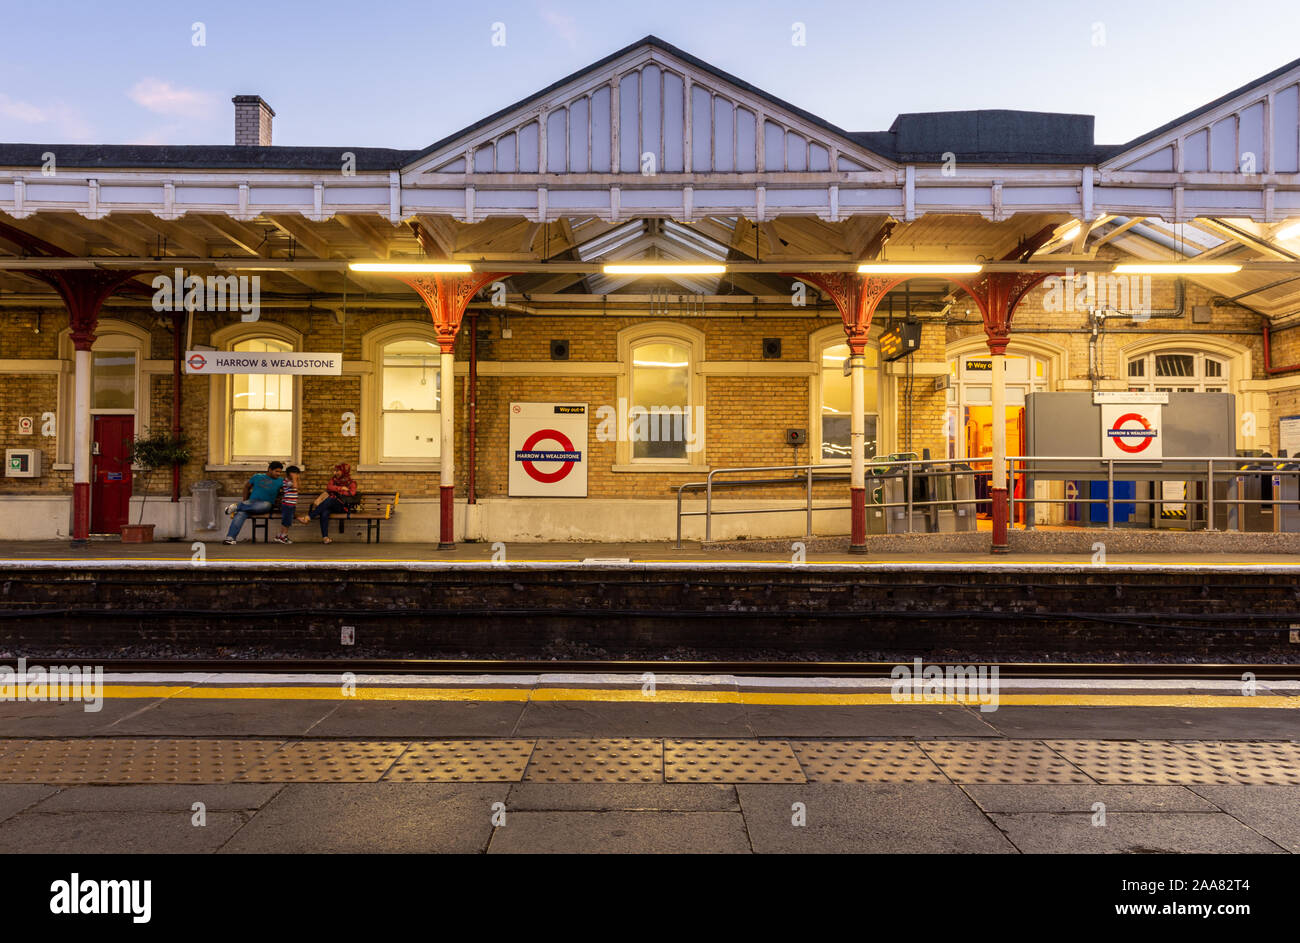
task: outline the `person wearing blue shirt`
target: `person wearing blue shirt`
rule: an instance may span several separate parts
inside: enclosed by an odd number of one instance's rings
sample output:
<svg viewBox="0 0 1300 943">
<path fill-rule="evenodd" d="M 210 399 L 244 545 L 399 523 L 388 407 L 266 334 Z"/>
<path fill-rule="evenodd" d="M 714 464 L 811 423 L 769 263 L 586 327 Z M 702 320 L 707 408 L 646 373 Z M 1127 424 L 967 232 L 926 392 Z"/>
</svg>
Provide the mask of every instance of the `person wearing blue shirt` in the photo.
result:
<svg viewBox="0 0 1300 943">
<path fill-rule="evenodd" d="M 284 467 L 282 462 L 274 461 L 268 464 L 267 472 L 254 475 L 245 485 L 243 502 L 226 506 L 225 513 L 233 518 L 224 543 L 228 545 L 234 545 L 245 522 L 250 514 L 269 511 L 284 485 Z"/>
</svg>

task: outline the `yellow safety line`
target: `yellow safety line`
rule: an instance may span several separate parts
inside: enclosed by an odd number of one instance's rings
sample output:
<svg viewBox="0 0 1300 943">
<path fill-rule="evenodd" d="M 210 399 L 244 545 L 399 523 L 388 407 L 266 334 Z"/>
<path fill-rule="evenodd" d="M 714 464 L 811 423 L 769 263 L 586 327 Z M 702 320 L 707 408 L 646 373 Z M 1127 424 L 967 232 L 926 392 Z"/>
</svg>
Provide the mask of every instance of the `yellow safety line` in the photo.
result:
<svg viewBox="0 0 1300 943">
<path fill-rule="evenodd" d="M 1123 560 L 1100 564 L 1090 563 L 1087 553 L 1080 553 L 1077 559 L 1019 560 L 999 561 L 975 559 L 924 560 L 882 558 L 854 559 L 808 560 L 797 565 L 804 567 L 851 565 L 861 567 L 877 565 L 976 565 L 981 567 L 1000 568 L 1020 566 L 1085 566 L 1091 569 L 1137 566 L 1172 568 L 1239 567 L 1300 568 L 1300 562 L 1269 561 L 1265 562 L 1151 562 L 1140 560 Z M 38 563 L 112 564 L 122 562 L 159 562 L 186 563 L 200 570 L 209 563 L 290 563 L 344 565 L 365 563 L 396 564 L 422 563 L 406 558 L 388 558 L 289 560 L 282 558 L 214 558 L 198 564 L 183 557 L 166 558 L 121 557 L 116 558 L 11 558 L 0 560 L 0 565 Z M 700 563 L 751 564 L 791 564 L 789 557 L 751 559 L 717 559 L 649 558 L 632 560 L 630 565 L 671 563 L 680 564 Z M 514 564 L 564 564 L 583 565 L 580 559 L 522 559 L 510 562 Z M 493 562 L 488 558 L 443 561 L 449 564 L 480 564 Z"/>
<path fill-rule="evenodd" d="M 335 686 L 316 685 L 247 687 L 136 685 L 104 685 L 103 697 L 113 699 L 155 699 L 381 701 L 433 701 L 562 702 L 566 701 L 707 704 L 740 704 L 762 706 L 862 706 L 967 704 L 973 706 L 991 703 L 991 698 L 968 695 L 926 699 L 918 694 L 898 700 L 889 692 L 852 693 L 842 692 L 795 692 L 675 689 L 659 687 L 650 695 L 641 688 L 543 688 L 372 686 L 345 690 L 342 684 Z M 1119 694 L 1001 694 L 995 699 L 999 706 L 1229 708 L 1300 708 L 1300 698 L 1277 695 Z M 28 686 L 27 700 L 42 700 L 47 695 L 44 686 Z M 13 692 L 6 689 L 0 696 L 12 701 Z"/>
</svg>

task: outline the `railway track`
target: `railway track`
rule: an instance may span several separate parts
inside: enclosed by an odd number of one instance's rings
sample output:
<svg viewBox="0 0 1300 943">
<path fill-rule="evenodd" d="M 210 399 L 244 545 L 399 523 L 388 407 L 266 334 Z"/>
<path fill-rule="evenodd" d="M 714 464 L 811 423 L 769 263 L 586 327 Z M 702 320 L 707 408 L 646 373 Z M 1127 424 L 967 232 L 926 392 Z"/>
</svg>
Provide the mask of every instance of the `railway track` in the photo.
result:
<svg viewBox="0 0 1300 943">
<path fill-rule="evenodd" d="M 692 674 L 723 674 L 753 677 L 818 677 L 887 678 L 898 662 L 714 661 L 619 660 L 360 659 L 267 659 L 245 658 L 215 659 L 108 659 L 74 656 L 43 656 L 42 662 L 89 660 L 108 672 L 221 672 L 244 671 L 273 674 L 314 674 L 347 671 L 370 674 L 457 675 L 471 674 L 522 675 L 547 673 Z M 1093 662 L 1083 663 L 979 662 L 998 667 L 1001 678 L 1084 679 L 1241 680 L 1244 672 L 1251 672 L 1259 679 L 1300 679 L 1300 665 L 1231 663 L 1196 664 Z M 972 662 L 924 661 L 927 666 L 969 666 Z M 16 658 L 0 658 L 0 666 L 16 667 Z"/>
</svg>

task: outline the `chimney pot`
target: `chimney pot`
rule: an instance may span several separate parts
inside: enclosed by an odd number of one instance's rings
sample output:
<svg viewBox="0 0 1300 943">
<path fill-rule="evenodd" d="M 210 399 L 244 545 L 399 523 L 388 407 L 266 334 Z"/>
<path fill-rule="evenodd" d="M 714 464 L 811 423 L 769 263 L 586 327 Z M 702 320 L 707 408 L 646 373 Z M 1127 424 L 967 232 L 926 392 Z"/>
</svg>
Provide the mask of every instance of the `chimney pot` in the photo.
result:
<svg viewBox="0 0 1300 943">
<path fill-rule="evenodd" d="M 238 95 L 231 99 L 235 106 L 235 146 L 270 146 L 272 142 L 272 120 L 275 114 L 267 102 L 257 95 Z"/>
</svg>

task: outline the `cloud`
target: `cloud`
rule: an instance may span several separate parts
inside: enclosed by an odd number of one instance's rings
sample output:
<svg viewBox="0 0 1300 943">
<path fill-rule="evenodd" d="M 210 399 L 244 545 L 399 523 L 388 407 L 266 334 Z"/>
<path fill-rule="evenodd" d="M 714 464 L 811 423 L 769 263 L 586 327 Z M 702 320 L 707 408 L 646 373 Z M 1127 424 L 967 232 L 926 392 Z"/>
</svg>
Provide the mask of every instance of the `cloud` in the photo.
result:
<svg viewBox="0 0 1300 943">
<path fill-rule="evenodd" d="M 13 140 L 35 129 L 25 127 L 20 131 L 9 131 L 10 126 L 39 126 L 41 134 L 51 140 L 58 138 L 68 141 L 86 141 L 92 136 L 92 127 L 78 110 L 60 102 L 39 105 L 15 99 L 0 92 L 0 139 Z"/>
<path fill-rule="evenodd" d="M 170 82 L 152 77 L 140 80 L 128 92 L 129 97 L 137 104 L 146 109 L 157 114 L 185 117 L 195 117 L 211 110 L 216 102 L 215 96 L 207 92 L 173 86 Z"/>
<path fill-rule="evenodd" d="M 575 18 L 549 8 L 543 8 L 540 12 L 542 17 L 562 39 L 566 41 L 570 47 L 576 49 L 578 45 L 578 26 Z"/>
</svg>

